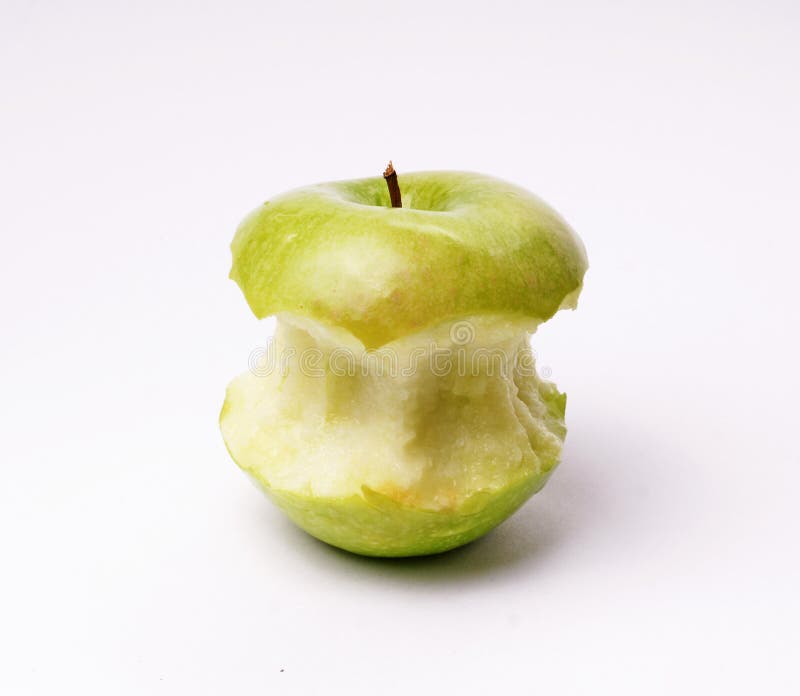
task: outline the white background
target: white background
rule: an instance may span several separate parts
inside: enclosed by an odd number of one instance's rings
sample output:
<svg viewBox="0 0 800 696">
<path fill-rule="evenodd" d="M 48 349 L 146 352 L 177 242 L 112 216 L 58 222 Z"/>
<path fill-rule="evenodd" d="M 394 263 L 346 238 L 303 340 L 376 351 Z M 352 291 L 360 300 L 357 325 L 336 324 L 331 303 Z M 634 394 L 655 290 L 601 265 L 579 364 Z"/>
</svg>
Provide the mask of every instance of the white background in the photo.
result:
<svg viewBox="0 0 800 696">
<path fill-rule="evenodd" d="M 797 693 L 800 608 L 798 406 L 798 253 L 800 249 L 800 11 L 794 2 L 457 2 L 202 3 L 4 2 L 0 17 L 0 301 L 2 305 L 0 444 L 0 689 L 4 694 L 531 693 L 638 694 Z M 392 562 L 362 559 L 325 547 L 294 528 L 249 484 L 225 453 L 216 420 L 226 385 L 269 334 L 270 322 L 257 322 L 228 276 L 230 238 L 241 216 L 271 195 L 305 183 L 379 174 L 389 157 L 403 171 L 442 168 L 478 170 L 515 181 L 552 202 L 585 239 L 591 265 L 579 311 L 560 314 L 533 338 L 541 363 L 569 396 L 569 436 L 562 466 L 542 493 L 496 532 L 464 549 L 435 558 Z"/>
</svg>

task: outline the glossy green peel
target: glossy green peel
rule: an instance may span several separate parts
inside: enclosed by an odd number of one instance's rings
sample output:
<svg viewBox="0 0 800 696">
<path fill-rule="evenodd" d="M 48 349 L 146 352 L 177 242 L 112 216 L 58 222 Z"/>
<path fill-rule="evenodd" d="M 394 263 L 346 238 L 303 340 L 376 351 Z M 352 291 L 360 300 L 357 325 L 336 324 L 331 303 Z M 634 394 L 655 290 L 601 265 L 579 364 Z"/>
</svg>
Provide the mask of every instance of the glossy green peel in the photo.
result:
<svg viewBox="0 0 800 696">
<path fill-rule="evenodd" d="M 561 307 L 574 307 L 587 266 L 585 250 L 579 238 L 555 211 L 526 190 L 489 176 L 464 172 L 422 172 L 400 175 L 404 208 L 390 208 L 389 193 L 382 177 L 317 185 L 280 195 L 252 212 L 240 226 L 232 244 L 233 264 L 230 277 L 238 283 L 255 315 L 260 318 L 287 311 L 348 330 L 371 349 L 446 320 L 478 314 L 516 314 L 545 321 Z"/>
<path fill-rule="evenodd" d="M 448 171 L 400 175 L 404 208 L 391 208 L 384 180 L 374 179 L 318 185 L 280 196 L 248 216 L 233 241 L 233 276 L 258 317 L 278 314 L 276 337 L 261 361 L 230 384 L 220 418 L 223 437 L 234 460 L 299 527 L 331 545 L 369 556 L 407 556 L 437 553 L 468 543 L 498 525 L 543 486 L 559 460 L 565 433 L 565 395 L 537 375 L 528 339 L 537 326 L 561 307 L 574 307 L 586 267 L 584 247 L 568 226 L 542 202 L 518 187 L 481 175 Z"/>
</svg>

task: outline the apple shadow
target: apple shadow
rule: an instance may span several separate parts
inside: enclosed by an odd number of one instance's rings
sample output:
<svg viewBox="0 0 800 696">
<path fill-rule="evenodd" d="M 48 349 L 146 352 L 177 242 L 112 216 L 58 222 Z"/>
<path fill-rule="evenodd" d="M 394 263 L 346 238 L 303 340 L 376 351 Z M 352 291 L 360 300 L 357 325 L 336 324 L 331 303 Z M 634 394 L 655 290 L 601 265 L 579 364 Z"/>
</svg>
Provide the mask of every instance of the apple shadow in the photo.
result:
<svg viewBox="0 0 800 696">
<path fill-rule="evenodd" d="M 334 573 L 351 574 L 371 574 L 388 581 L 405 585 L 427 585 L 476 582 L 486 579 L 541 572 L 548 564 L 560 563 L 597 535 L 614 535 L 619 525 L 640 525 L 650 513 L 641 494 L 648 486 L 647 452 L 653 451 L 653 443 L 636 433 L 622 432 L 618 424 L 614 427 L 595 421 L 591 428 L 576 423 L 567 441 L 562 462 L 546 486 L 510 518 L 486 536 L 467 545 L 438 555 L 404 558 L 377 558 L 361 556 L 330 546 L 310 536 L 286 520 L 285 531 L 294 547 L 313 555 Z"/>
</svg>

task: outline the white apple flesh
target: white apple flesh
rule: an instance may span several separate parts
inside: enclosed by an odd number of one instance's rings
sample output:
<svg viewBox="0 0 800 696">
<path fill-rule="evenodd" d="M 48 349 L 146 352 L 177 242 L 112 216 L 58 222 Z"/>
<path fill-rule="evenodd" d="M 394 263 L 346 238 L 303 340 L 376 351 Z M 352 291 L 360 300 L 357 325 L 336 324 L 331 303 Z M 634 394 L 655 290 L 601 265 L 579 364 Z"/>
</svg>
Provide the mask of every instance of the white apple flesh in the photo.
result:
<svg viewBox="0 0 800 696">
<path fill-rule="evenodd" d="M 270 358 L 231 383 L 221 418 L 222 432 L 233 458 L 299 525 L 322 540 L 351 551 L 372 555 L 417 555 L 443 551 L 469 541 L 511 514 L 527 495 L 541 487 L 558 460 L 566 429 L 563 422 L 565 398 L 553 386 L 537 377 L 529 344 L 529 333 L 535 322 L 499 316 L 480 316 L 444 324 L 391 343 L 376 351 L 369 351 L 351 334 L 294 315 L 280 315 Z"/>
</svg>

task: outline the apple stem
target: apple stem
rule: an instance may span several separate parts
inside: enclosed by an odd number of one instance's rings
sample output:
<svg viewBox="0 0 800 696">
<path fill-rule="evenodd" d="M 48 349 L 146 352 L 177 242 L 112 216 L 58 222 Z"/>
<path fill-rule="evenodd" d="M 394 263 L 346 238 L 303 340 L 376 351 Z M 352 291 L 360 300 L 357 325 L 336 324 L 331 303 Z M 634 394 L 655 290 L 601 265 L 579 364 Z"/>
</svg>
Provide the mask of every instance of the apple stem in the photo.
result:
<svg viewBox="0 0 800 696">
<path fill-rule="evenodd" d="M 397 174 L 390 160 L 383 175 L 386 181 L 389 191 L 392 208 L 402 208 L 401 194 L 398 182 Z"/>
</svg>

